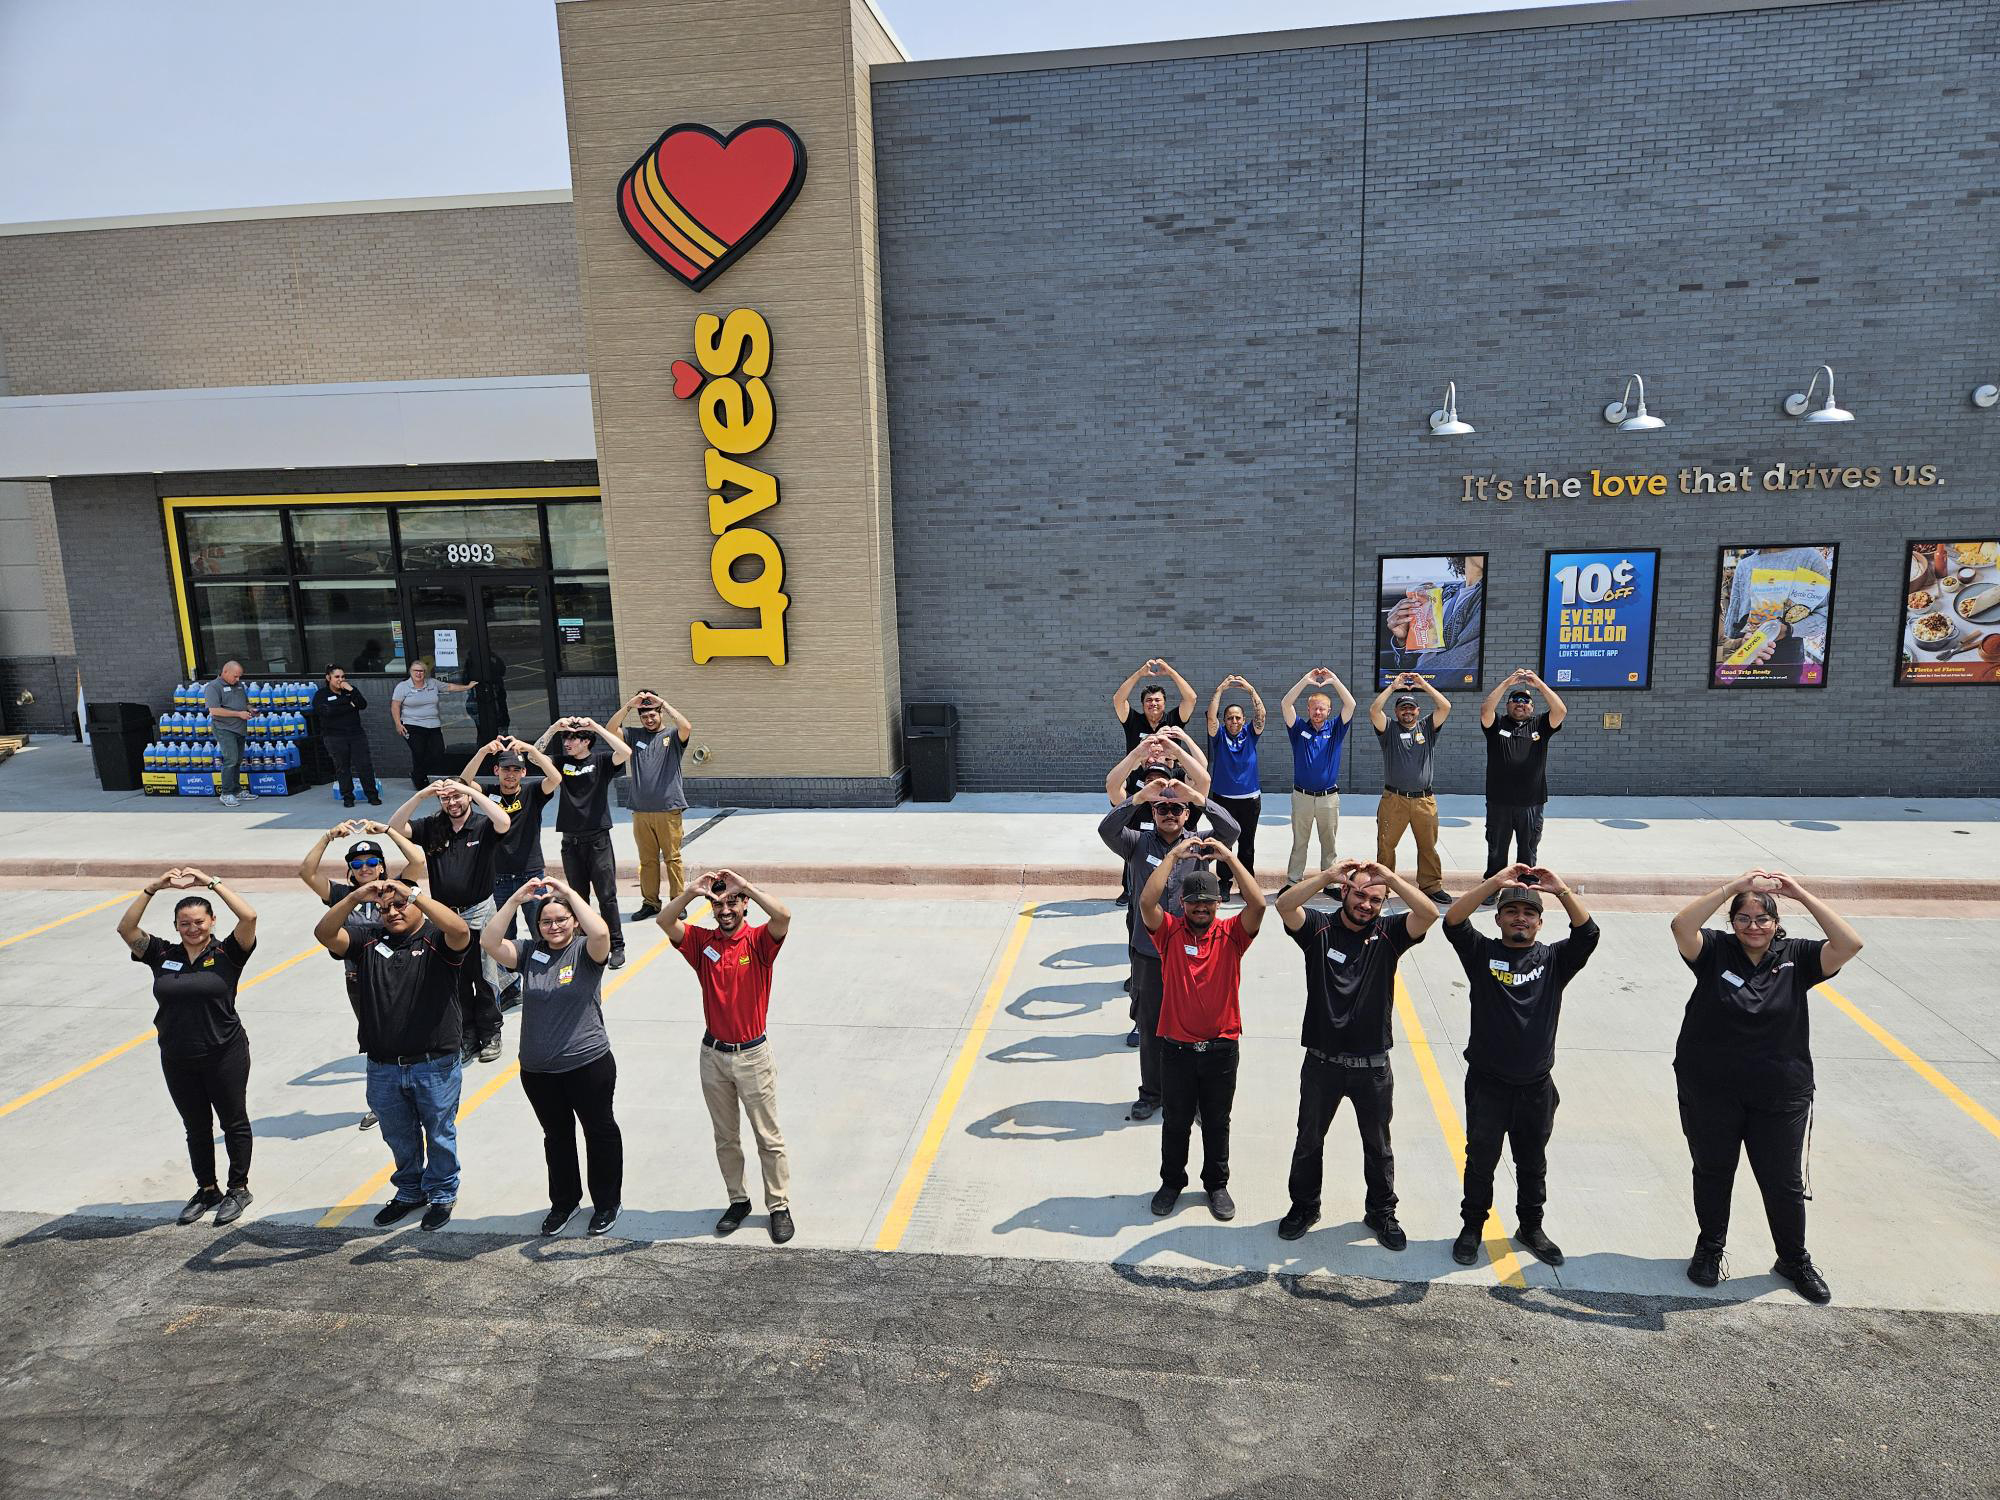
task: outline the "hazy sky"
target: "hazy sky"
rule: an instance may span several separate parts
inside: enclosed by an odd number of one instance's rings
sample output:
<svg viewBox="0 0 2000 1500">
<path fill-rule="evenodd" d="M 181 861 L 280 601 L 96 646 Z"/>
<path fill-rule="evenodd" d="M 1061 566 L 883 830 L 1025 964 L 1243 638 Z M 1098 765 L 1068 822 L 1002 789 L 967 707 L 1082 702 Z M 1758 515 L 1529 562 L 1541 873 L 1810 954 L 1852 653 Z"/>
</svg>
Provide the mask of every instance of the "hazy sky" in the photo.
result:
<svg viewBox="0 0 2000 1500">
<path fill-rule="evenodd" d="M 545 189 L 569 185 L 554 0 L 103 0 L 0 0 L 0 223 L 259 205 Z M 1014 0 L 986 7 L 965 0 L 876 0 L 914 58 L 950 57 L 1228 34 L 1410 16 L 1528 7 L 1534 0 L 1128 0 Z"/>
</svg>

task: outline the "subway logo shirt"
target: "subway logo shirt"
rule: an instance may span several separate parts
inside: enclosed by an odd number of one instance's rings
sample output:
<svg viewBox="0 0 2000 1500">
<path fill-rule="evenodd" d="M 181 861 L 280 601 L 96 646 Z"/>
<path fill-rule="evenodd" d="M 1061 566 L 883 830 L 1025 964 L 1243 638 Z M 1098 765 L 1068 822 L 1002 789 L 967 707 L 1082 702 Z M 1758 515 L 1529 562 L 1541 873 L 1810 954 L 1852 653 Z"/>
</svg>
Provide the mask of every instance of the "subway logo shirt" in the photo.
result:
<svg viewBox="0 0 2000 1500">
<path fill-rule="evenodd" d="M 1601 933 L 1594 921 L 1584 922 L 1555 944 L 1535 943 L 1520 949 L 1476 931 L 1470 923 L 1445 922 L 1444 931 L 1469 981 L 1471 994 L 1471 1030 L 1464 1056 L 1471 1067 L 1509 1084 L 1528 1084 L 1543 1078 L 1553 1067 L 1557 1027 L 1565 986 L 1582 969 L 1598 945 Z"/>
</svg>

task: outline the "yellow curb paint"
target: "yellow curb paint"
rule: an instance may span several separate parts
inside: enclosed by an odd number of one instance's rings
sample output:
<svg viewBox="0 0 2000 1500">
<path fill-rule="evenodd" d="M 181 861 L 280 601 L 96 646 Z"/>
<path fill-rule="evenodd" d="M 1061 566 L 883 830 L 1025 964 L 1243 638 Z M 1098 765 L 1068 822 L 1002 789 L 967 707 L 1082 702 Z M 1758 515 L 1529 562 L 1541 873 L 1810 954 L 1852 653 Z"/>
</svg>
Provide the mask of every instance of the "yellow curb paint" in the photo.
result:
<svg viewBox="0 0 2000 1500">
<path fill-rule="evenodd" d="M 1994 1137 L 2000 1140 L 2000 1119 L 1973 1099 L 1937 1069 L 1829 984 L 1822 984 L 1816 989 L 1879 1043 Z"/>
<path fill-rule="evenodd" d="M 127 904 L 135 898 L 138 892 L 134 890 L 122 893 L 99 903 L 52 922 L 46 923 L 0 940 L 0 948 L 4 948 L 120 904 Z"/>
<path fill-rule="evenodd" d="M 1036 904 L 1031 902 L 1021 908 L 988 988 L 909 1165 L 874 1242 L 874 1249 L 892 1251 L 900 1246 L 983 1043 L 995 1015 L 1030 928 Z"/>
<path fill-rule="evenodd" d="M 1396 1007 L 1440 1127 L 1462 1180 L 1465 1162 L 1466 1136 L 1426 1034 L 1417 1014 L 1405 981 L 1398 973 L 1395 983 Z M 1495 1274 L 1502 1284 L 1519 1289 L 1527 1285 L 1505 1228 L 1496 1212 L 1490 1210 L 1484 1229 L 1484 1243 Z"/>
</svg>

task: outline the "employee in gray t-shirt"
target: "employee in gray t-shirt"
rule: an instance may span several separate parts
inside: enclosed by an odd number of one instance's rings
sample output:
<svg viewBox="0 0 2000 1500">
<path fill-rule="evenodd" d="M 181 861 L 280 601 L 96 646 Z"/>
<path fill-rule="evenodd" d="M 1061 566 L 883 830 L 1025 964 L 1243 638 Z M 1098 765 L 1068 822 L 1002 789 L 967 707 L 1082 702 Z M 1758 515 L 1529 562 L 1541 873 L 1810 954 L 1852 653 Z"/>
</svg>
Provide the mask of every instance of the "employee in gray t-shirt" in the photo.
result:
<svg viewBox="0 0 2000 1500">
<path fill-rule="evenodd" d="M 691 722 L 668 702 L 649 690 L 641 690 L 625 703 L 607 726 L 615 733 L 620 733 L 633 752 L 627 765 L 642 902 L 628 919 L 638 923 L 660 914 L 660 864 L 666 865 L 669 899 L 678 898 L 686 886 L 681 852 L 683 811 L 688 806 L 683 783 L 683 752 L 691 734 Z M 623 729 L 626 717 L 636 711 L 639 726 L 636 731 Z M 673 730 L 663 728 L 666 717 L 673 719 Z"/>
<path fill-rule="evenodd" d="M 440 716 L 441 693 L 466 693 L 478 683 L 455 684 L 433 677 L 428 663 L 420 658 L 411 662 L 408 677 L 394 688 L 389 709 L 396 732 L 406 740 L 410 754 L 412 787 L 420 790 L 429 783 L 432 773 L 450 774 L 444 762 L 445 745 Z"/>
<path fill-rule="evenodd" d="M 255 795 L 242 785 L 240 770 L 247 724 L 252 715 L 241 662 L 231 660 L 224 663 L 217 678 L 204 687 L 204 696 L 220 760 L 221 772 L 219 788 L 221 806 L 236 807 L 240 798 L 253 801 Z"/>
<path fill-rule="evenodd" d="M 1383 752 L 1384 788 L 1377 810 L 1377 862 L 1394 871 L 1397 846 L 1405 829 L 1415 832 L 1418 858 L 1417 885 L 1429 898 L 1449 906 L 1451 898 L 1442 888 L 1442 869 L 1437 847 L 1438 816 L 1433 787 L 1432 760 L 1437 737 L 1451 712 L 1451 703 L 1419 672 L 1399 673 L 1370 704 L 1369 715 Z M 1420 691 L 1432 700 L 1432 713 L 1421 716 L 1416 692 Z M 1389 721 L 1383 705 L 1395 693 L 1394 724 Z"/>
<path fill-rule="evenodd" d="M 562 881 L 537 877 L 518 888 L 480 935 L 483 949 L 504 967 L 519 972 L 522 990 L 519 1068 L 522 1086 L 543 1128 L 551 1207 L 541 1226 L 543 1235 L 560 1233 L 577 1211 L 583 1193 L 575 1130 L 580 1122 L 586 1143 L 592 1207 L 588 1233 L 602 1236 L 618 1218 L 622 1191 L 622 1136 L 612 1112 L 617 1070 L 602 1017 L 601 988 L 611 949 L 610 930 L 601 915 Z M 522 905 L 539 901 L 537 941 L 519 944 L 501 935 L 511 930 Z"/>
</svg>

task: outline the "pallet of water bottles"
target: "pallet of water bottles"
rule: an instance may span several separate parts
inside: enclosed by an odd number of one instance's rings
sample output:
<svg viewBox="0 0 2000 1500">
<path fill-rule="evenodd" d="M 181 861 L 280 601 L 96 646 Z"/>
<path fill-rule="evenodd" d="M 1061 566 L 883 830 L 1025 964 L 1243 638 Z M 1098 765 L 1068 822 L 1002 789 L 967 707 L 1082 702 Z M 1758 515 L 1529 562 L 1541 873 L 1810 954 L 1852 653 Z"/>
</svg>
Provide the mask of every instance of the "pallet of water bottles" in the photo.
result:
<svg viewBox="0 0 2000 1500">
<path fill-rule="evenodd" d="M 290 795 L 306 785 L 301 746 L 312 731 L 308 708 L 315 686 L 311 681 L 244 682 L 253 717 L 245 725 L 241 769 L 247 789 L 261 797 Z M 173 692 L 173 708 L 160 716 L 157 740 L 145 747 L 141 784 L 148 795 L 215 796 L 220 788 L 220 756 L 201 681 L 179 684 Z"/>
</svg>

